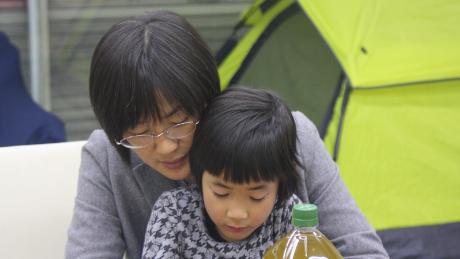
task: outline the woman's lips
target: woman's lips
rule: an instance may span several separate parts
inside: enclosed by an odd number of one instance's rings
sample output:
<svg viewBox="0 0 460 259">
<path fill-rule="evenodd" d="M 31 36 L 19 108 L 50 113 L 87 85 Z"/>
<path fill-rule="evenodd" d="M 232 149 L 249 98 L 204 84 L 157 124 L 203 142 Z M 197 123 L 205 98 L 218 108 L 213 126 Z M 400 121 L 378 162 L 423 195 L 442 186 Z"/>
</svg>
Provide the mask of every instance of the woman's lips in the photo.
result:
<svg viewBox="0 0 460 259">
<path fill-rule="evenodd" d="M 169 169 L 176 169 L 182 166 L 186 161 L 187 156 L 184 156 L 177 159 L 170 161 L 164 161 L 162 162 L 165 167 Z"/>
</svg>

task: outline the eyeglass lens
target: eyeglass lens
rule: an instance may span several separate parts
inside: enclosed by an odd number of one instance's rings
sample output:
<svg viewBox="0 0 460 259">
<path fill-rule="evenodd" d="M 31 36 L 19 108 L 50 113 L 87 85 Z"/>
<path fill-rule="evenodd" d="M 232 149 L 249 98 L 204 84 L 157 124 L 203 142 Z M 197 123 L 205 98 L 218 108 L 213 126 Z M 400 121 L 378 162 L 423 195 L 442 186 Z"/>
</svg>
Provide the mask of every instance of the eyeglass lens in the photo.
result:
<svg viewBox="0 0 460 259">
<path fill-rule="evenodd" d="M 137 135 L 126 138 L 121 141 L 121 145 L 122 144 L 127 147 L 141 147 L 149 145 L 153 143 L 155 137 L 158 137 L 164 134 L 166 138 L 173 139 L 178 139 L 186 137 L 194 131 L 196 124 L 197 123 L 189 121 L 191 122 L 186 122 L 174 125 L 166 129 L 158 135 L 152 135 L 148 134 L 142 135 Z"/>
</svg>

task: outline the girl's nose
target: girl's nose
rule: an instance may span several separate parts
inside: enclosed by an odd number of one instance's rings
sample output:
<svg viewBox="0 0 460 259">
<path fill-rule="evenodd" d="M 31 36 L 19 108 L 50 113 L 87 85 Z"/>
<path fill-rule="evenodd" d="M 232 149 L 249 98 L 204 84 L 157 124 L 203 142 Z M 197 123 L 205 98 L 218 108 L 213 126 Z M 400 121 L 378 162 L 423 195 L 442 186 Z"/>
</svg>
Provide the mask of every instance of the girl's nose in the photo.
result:
<svg viewBox="0 0 460 259">
<path fill-rule="evenodd" d="M 229 209 L 228 209 L 227 213 L 227 217 L 232 218 L 230 219 L 240 220 L 248 218 L 248 214 L 247 210 L 240 206 L 234 206 Z"/>
</svg>

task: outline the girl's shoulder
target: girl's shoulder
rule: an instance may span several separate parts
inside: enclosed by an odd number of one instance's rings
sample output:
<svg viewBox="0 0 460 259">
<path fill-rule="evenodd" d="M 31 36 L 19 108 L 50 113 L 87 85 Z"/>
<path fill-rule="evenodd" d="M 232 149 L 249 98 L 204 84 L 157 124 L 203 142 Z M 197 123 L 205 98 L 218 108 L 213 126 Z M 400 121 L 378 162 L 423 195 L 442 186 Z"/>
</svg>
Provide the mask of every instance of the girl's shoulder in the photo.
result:
<svg viewBox="0 0 460 259">
<path fill-rule="evenodd" d="M 290 217 L 294 206 L 296 204 L 302 203 L 302 200 L 295 194 L 294 194 L 287 199 L 287 200 L 282 203 L 278 207 L 274 208 L 273 212 L 276 213 L 283 218 L 282 220 L 286 217 Z"/>
<path fill-rule="evenodd" d="M 201 208 L 201 196 L 197 185 L 193 184 L 192 185 L 180 187 L 162 193 L 158 200 L 168 201 L 169 205 L 174 206 L 178 210 L 184 212 L 195 212 L 197 208 Z"/>
</svg>

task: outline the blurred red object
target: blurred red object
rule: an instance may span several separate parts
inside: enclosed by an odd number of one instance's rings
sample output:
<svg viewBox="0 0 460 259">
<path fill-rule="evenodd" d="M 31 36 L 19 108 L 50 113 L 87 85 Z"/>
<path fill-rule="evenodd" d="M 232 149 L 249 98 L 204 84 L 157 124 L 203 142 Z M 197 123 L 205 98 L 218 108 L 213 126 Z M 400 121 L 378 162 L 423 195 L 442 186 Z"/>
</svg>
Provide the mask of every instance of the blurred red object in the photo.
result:
<svg viewBox="0 0 460 259">
<path fill-rule="evenodd" d="M 24 7 L 26 1 L 24 0 L 0 0 L 0 8 L 11 8 Z"/>
</svg>

